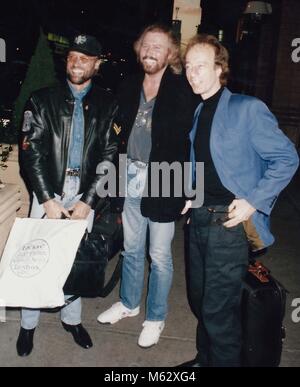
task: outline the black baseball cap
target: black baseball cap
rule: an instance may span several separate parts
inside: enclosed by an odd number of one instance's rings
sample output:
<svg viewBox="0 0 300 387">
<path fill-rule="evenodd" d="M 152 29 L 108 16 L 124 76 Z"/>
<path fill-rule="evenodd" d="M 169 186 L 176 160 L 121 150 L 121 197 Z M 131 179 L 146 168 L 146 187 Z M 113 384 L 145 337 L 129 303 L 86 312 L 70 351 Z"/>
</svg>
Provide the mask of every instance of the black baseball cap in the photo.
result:
<svg viewBox="0 0 300 387">
<path fill-rule="evenodd" d="M 102 52 L 102 47 L 98 40 L 94 37 L 89 35 L 85 35 L 83 34 L 75 37 L 68 51 L 74 51 L 82 53 L 89 56 L 95 56 L 100 57 Z"/>
</svg>

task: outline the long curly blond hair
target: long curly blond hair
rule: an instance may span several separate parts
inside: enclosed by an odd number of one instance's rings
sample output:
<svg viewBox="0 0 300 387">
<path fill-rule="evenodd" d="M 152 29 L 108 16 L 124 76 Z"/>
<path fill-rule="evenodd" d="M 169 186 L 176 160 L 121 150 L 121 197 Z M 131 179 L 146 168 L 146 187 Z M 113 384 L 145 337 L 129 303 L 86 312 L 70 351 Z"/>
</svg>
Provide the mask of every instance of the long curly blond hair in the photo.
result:
<svg viewBox="0 0 300 387">
<path fill-rule="evenodd" d="M 154 24 L 145 28 L 140 35 L 138 39 L 134 44 L 134 49 L 137 55 L 138 62 L 140 58 L 140 52 L 143 41 L 147 33 L 152 32 L 159 32 L 167 35 L 169 39 L 171 56 L 170 55 L 169 65 L 171 69 L 174 74 L 181 74 L 183 69 L 181 58 L 180 46 L 180 42 L 170 27 L 162 24 Z"/>
</svg>

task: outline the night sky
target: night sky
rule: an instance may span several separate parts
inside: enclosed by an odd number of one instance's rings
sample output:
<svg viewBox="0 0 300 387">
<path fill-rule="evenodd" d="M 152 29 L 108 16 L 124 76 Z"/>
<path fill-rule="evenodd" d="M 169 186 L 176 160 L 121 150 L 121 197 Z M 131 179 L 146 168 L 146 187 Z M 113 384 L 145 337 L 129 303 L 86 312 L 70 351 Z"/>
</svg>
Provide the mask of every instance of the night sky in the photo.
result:
<svg viewBox="0 0 300 387">
<path fill-rule="evenodd" d="M 76 0 L 10 0 L 1 3 L 0 26 L 0 37 L 6 40 L 7 48 L 7 64 L 0 64 L 0 81 L 2 85 L 0 95 L 0 104 L 6 104 L 11 105 L 17 94 L 38 39 L 40 27 L 42 27 L 45 33 L 52 32 L 70 39 L 79 33 L 87 33 L 97 36 L 103 46 L 104 54 L 111 53 L 111 58 L 118 60 L 125 57 L 128 64 L 136 62 L 132 48 L 133 43 L 141 29 L 147 24 L 157 21 L 171 21 L 173 6 L 173 0 L 89 0 L 82 1 Z"/>
<path fill-rule="evenodd" d="M 104 48 L 104 54 L 111 53 L 111 65 L 115 59 L 119 64 L 122 57 L 127 61 L 122 63 L 124 70 L 112 65 L 107 74 L 102 78 L 108 82 L 102 86 L 114 89 L 119 81 L 120 74 L 136 70 L 135 58 L 132 47 L 134 41 L 143 27 L 148 24 L 159 21 L 171 23 L 172 17 L 174 0 L 168 0 L 33 0 L 5 0 L 1 3 L 0 26 L 0 38 L 6 39 L 7 49 L 7 64 L 0 64 L 0 105 L 12 105 L 19 92 L 20 85 L 25 76 L 28 64 L 35 48 L 39 34 L 40 27 L 42 27 L 45 33 L 52 32 L 70 39 L 79 33 L 87 33 L 97 36 Z M 223 24 L 232 25 L 232 31 L 235 31 L 238 18 L 245 6 L 246 0 L 202 0 L 202 6 L 204 10 L 204 20 L 202 25 L 209 33 L 211 28 L 218 30 Z"/>
<path fill-rule="evenodd" d="M 115 50 L 117 55 L 128 49 L 126 43 L 131 44 L 144 24 L 157 20 L 168 20 L 172 12 L 172 0 L 95 0 L 87 0 L 83 1 L 73 0 L 10 0 L 1 3 L 0 26 L 0 36 L 8 40 L 9 44 L 8 58 L 14 57 L 14 50 L 18 46 L 22 47 L 22 52 L 18 55 L 22 57 L 30 56 L 36 35 L 40 25 L 45 31 L 60 34 L 69 38 L 78 33 L 89 33 L 97 36 L 103 43 L 105 50 Z"/>
</svg>

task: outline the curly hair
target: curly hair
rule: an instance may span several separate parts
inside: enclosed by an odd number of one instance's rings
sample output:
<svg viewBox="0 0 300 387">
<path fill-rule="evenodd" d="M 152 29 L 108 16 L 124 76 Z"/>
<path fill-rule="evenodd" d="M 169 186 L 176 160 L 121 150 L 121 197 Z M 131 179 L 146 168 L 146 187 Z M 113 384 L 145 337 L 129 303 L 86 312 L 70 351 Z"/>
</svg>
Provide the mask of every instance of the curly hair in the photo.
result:
<svg viewBox="0 0 300 387">
<path fill-rule="evenodd" d="M 145 28 L 140 35 L 138 39 L 134 44 L 134 49 L 137 55 L 138 62 L 140 58 L 140 52 L 143 41 L 147 33 L 152 32 L 159 32 L 164 34 L 168 36 L 170 44 L 170 50 L 171 56 L 169 61 L 169 65 L 174 74 L 181 74 L 183 69 L 181 58 L 180 47 L 180 42 L 170 27 L 162 24 L 154 24 Z"/>
<path fill-rule="evenodd" d="M 206 34 L 198 34 L 189 41 L 184 54 L 184 64 L 186 61 L 186 57 L 188 53 L 194 46 L 199 45 L 207 45 L 213 48 L 215 52 L 215 65 L 221 67 L 222 71 L 220 78 L 220 82 L 222 86 L 226 86 L 227 84 L 230 72 L 229 65 L 229 53 L 227 49 L 223 46 L 215 36 Z"/>
</svg>

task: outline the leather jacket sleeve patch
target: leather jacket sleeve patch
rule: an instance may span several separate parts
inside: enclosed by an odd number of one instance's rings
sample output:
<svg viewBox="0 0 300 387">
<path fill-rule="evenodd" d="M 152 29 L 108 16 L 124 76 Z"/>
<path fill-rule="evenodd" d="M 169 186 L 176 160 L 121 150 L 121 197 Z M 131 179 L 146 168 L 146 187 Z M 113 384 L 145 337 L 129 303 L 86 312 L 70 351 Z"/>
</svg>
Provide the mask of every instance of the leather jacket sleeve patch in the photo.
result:
<svg viewBox="0 0 300 387">
<path fill-rule="evenodd" d="M 113 128 L 117 136 L 121 133 L 122 129 L 122 127 L 117 125 L 118 124 L 114 123 Z"/>
<path fill-rule="evenodd" d="M 28 141 L 28 136 L 25 136 L 22 142 L 22 149 L 23 151 L 27 151 L 30 147 L 30 143 Z"/>
<path fill-rule="evenodd" d="M 31 126 L 33 121 L 33 113 L 30 111 L 25 111 L 24 114 L 24 119 L 22 128 L 22 132 L 27 133 L 31 130 Z"/>
</svg>

